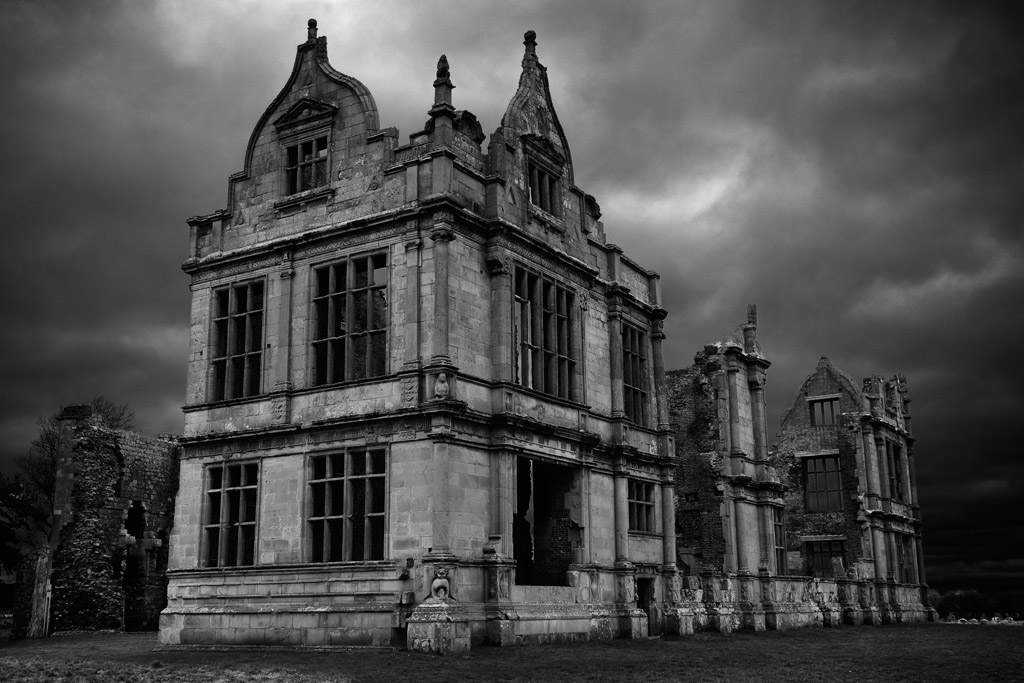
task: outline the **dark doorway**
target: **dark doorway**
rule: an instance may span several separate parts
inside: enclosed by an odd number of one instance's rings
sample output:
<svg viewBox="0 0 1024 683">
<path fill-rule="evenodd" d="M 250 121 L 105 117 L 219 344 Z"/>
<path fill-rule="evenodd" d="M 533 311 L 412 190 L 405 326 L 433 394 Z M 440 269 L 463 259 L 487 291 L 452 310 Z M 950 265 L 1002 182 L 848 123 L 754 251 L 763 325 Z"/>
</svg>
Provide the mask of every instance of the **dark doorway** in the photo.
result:
<svg viewBox="0 0 1024 683">
<path fill-rule="evenodd" d="M 517 461 L 517 493 L 516 508 L 513 519 L 513 555 L 517 562 L 516 584 L 523 585 L 567 586 L 567 570 L 573 561 L 574 548 L 581 544 L 582 528 L 571 520 L 566 498 L 572 488 L 573 468 L 520 457 Z"/>
<path fill-rule="evenodd" d="M 645 612 L 648 618 L 648 632 L 649 636 L 661 636 L 661 621 L 658 611 L 653 578 L 636 578 L 637 590 L 637 604 L 638 608 Z"/>
<path fill-rule="evenodd" d="M 146 602 L 148 575 L 147 557 L 144 544 L 146 529 L 145 507 L 137 499 L 129 509 L 125 521 L 125 531 L 136 540 L 128 547 L 122 583 L 125 598 L 124 617 L 124 628 L 128 631 L 150 630 L 156 628 L 156 623 L 150 623 Z"/>
</svg>

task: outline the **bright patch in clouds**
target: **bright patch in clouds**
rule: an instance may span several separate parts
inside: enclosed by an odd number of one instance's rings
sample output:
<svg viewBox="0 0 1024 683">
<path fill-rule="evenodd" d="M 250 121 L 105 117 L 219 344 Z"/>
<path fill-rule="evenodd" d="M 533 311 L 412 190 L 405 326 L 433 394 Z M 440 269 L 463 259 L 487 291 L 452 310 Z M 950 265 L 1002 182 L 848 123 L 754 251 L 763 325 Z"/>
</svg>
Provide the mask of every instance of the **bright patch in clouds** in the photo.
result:
<svg viewBox="0 0 1024 683">
<path fill-rule="evenodd" d="M 1020 277 L 1024 270 L 1024 264 L 1020 258 L 1011 252 L 1003 252 L 993 256 L 979 268 L 970 272 L 944 269 L 919 282 L 911 283 L 902 283 L 889 278 L 875 279 L 849 311 L 851 318 L 868 321 L 901 318 L 908 319 L 928 317 L 940 310 L 947 312 L 954 307 L 962 305 L 970 298 L 1007 278 Z"/>
</svg>

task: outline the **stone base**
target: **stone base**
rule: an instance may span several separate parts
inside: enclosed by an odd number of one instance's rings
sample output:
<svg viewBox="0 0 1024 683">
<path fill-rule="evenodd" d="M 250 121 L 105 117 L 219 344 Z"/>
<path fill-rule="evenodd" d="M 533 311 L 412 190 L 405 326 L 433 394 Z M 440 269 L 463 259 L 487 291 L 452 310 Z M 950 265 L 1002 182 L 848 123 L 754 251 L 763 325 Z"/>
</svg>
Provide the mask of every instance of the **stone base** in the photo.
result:
<svg viewBox="0 0 1024 683">
<path fill-rule="evenodd" d="M 708 609 L 708 626 L 710 630 L 714 630 L 724 634 L 730 634 L 735 630 L 737 622 L 737 616 L 733 607 L 713 607 Z"/>
<path fill-rule="evenodd" d="M 694 611 L 688 607 L 669 607 L 665 613 L 665 634 L 671 636 L 694 635 L 696 628 Z"/>
<path fill-rule="evenodd" d="M 449 654 L 469 651 L 471 646 L 471 632 L 470 619 L 461 605 L 453 602 L 440 602 L 436 603 L 425 603 L 417 606 L 407 621 L 407 646 L 409 650 L 442 654 Z"/>
<path fill-rule="evenodd" d="M 738 627 L 747 630 L 758 632 L 766 631 L 766 615 L 765 610 L 755 607 L 745 606 L 741 606 L 738 611 L 738 620 L 737 618 Z"/>
</svg>

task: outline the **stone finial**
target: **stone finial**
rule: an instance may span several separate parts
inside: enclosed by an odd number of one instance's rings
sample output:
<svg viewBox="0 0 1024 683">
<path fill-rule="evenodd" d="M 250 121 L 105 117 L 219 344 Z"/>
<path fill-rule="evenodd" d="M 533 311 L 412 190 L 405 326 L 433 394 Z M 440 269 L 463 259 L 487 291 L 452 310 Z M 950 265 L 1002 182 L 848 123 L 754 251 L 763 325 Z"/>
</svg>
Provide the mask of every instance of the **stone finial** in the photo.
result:
<svg viewBox="0 0 1024 683">
<path fill-rule="evenodd" d="M 757 326 L 757 304 L 748 304 L 747 309 L 747 321 L 748 325 Z"/>
<path fill-rule="evenodd" d="M 308 30 L 307 31 L 307 35 L 308 39 L 313 40 L 317 38 L 317 20 L 313 18 L 310 18 L 307 23 Z"/>
<path fill-rule="evenodd" d="M 524 44 L 526 47 L 526 55 L 536 55 L 536 32 L 532 30 L 527 30 L 524 35 Z"/>
<path fill-rule="evenodd" d="M 450 78 L 450 70 L 448 61 L 446 55 L 442 54 L 438 60 L 436 72 L 436 78 L 433 84 L 435 92 L 434 101 L 434 109 L 437 111 L 439 106 L 448 110 L 449 115 L 455 110 L 451 108 L 452 100 L 452 91 L 455 87 Z"/>
</svg>

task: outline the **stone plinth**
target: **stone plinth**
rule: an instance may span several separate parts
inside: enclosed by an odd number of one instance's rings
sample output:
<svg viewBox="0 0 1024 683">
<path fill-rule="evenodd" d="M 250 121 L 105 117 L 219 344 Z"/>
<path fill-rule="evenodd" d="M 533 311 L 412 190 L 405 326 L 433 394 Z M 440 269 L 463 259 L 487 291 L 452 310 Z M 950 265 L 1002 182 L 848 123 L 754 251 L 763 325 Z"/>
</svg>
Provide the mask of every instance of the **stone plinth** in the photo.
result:
<svg viewBox="0 0 1024 683">
<path fill-rule="evenodd" d="M 442 654 L 449 654 L 470 651 L 471 639 L 470 619 L 463 607 L 456 602 L 425 602 L 415 608 L 407 623 L 407 645 L 409 650 Z"/>
</svg>

